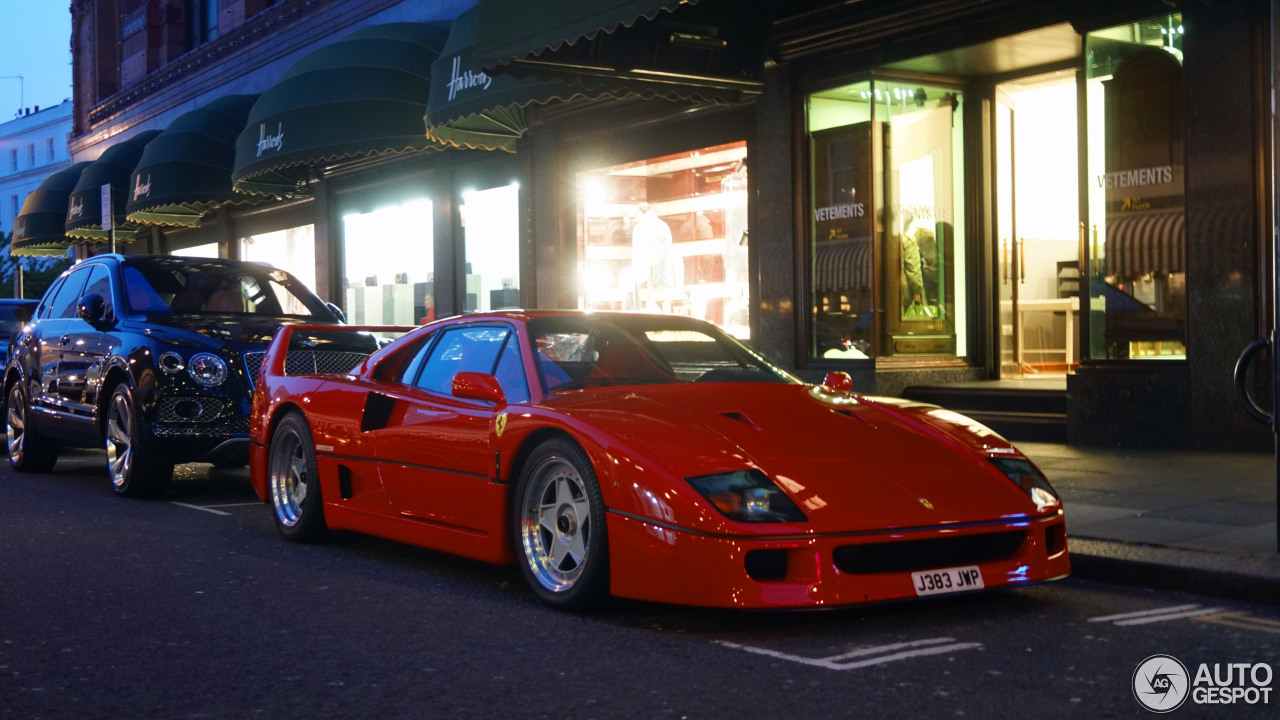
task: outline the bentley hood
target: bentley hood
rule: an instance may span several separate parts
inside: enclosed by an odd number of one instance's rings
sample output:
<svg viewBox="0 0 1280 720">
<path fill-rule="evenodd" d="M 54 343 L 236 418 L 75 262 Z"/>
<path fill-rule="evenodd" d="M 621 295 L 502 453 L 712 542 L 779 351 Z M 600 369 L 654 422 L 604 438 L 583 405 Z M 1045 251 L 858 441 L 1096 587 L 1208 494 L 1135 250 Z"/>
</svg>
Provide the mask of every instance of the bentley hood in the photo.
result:
<svg viewBox="0 0 1280 720">
<path fill-rule="evenodd" d="M 193 345 L 230 345 L 242 351 L 256 345 L 263 350 L 281 326 L 302 323 L 302 319 L 247 315 L 192 315 L 156 313 L 145 316 L 144 331 L 162 340 L 187 343 Z"/>
<path fill-rule="evenodd" d="M 599 389 L 562 395 L 547 404 L 635 447 L 683 478 L 755 467 L 770 477 L 809 518 L 811 531 L 826 532 L 963 523 L 1038 514 L 1034 502 L 987 459 L 987 453 L 1016 454 L 1007 441 L 971 420 L 934 406 L 827 392 L 822 388 L 795 385 L 706 383 Z"/>
</svg>

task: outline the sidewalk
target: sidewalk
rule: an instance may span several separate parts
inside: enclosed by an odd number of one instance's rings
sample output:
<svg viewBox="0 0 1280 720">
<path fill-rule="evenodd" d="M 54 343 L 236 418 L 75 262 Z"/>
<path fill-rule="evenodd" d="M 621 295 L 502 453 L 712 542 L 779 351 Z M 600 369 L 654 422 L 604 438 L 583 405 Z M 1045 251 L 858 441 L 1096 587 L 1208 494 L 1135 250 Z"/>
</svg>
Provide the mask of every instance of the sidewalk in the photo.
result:
<svg viewBox="0 0 1280 720">
<path fill-rule="evenodd" d="M 1063 497 L 1074 574 L 1082 576 L 1280 604 L 1280 554 L 1277 550 L 1277 525 L 1275 459 L 1269 454 L 1117 449 L 1020 442 L 1015 444 L 1043 470 Z"/>
</svg>

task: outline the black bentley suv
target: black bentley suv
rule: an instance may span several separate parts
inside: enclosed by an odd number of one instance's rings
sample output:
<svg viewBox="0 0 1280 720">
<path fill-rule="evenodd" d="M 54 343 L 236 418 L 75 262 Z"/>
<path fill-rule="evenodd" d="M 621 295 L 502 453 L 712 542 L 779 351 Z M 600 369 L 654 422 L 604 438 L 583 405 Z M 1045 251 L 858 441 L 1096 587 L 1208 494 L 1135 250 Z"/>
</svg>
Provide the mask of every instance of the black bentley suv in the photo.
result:
<svg viewBox="0 0 1280 720">
<path fill-rule="evenodd" d="M 4 375 L 6 431 L 10 465 L 20 472 L 40 472 L 52 469 L 62 445 L 105 448 L 107 470 L 116 493 L 127 496 L 156 496 L 167 490 L 175 463 L 201 461 L 227 467 L 246 465 L 252 389 L 266 347 L 276 330 L 284 324 L 338 324 L 342 314 L 286 272 L 260 264 L 223 259 L 111 255 L 95 256 L 72 267 L 48 288 L 29 323 L 16 334 Z M 304 337 L 302 352 L 290 352 L 289 362 L 295 372 L 341 372 L 351 368 L 378 347 L 372 336 L 356 336 L 340 344 L 318 333 Z"/>
</svg>

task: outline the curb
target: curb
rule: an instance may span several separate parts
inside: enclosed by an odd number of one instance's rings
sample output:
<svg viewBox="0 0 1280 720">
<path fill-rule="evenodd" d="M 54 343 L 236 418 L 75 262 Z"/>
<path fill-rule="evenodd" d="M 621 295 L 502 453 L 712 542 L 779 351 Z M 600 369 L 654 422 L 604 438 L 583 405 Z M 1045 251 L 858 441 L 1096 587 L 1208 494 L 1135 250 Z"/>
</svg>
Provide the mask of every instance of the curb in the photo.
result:
<svg viewBox="0 0 1280 720">
<path fill-rule="evenodd" d="M 1069 542 L 1073 577 L 1172 591 L 1201 594 L 1223 598 L 1275 605 L 1280 603 L 1280 554 L 1270 557 L 1241 557 L 1155 546 L 1135 545 L 1112 541 L 1073 537 Z"/>
</svg>

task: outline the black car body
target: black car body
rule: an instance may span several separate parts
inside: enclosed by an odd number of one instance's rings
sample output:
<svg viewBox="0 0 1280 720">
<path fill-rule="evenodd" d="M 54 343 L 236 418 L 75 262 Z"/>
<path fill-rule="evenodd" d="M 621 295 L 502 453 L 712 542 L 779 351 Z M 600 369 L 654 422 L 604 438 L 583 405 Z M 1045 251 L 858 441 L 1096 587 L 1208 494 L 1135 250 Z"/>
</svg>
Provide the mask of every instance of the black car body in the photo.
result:
<svg viewBox="0 0 1280 720">
<path fill-rule="evenodd" d="M 251 391 L 266 346 L 278 328 L 285 324 L 341 322 L 341 314 L 284 271 L 253 263 L 221 259 L 150 256 L 100 255 L 73 266 L 49 287 L 30 322 L 15 336 L 4 376 L 7 442 L 11 466 L 20 471 L 46 471 L 54 465 L 60 445 L 104 447 L 114 490 L 126 496 L 160 495 L 167 489 L 175 462 L 204 461 L 227 467 L 246 464 Z M 296 371 L 340 371 L 356 364 L 378 346 L 373 337 L 365 336 L 339 347 L 316 334 L 304 340 L 304 352 L 291 356 L 291 362 L 311 365 Z"/>
</svg>

